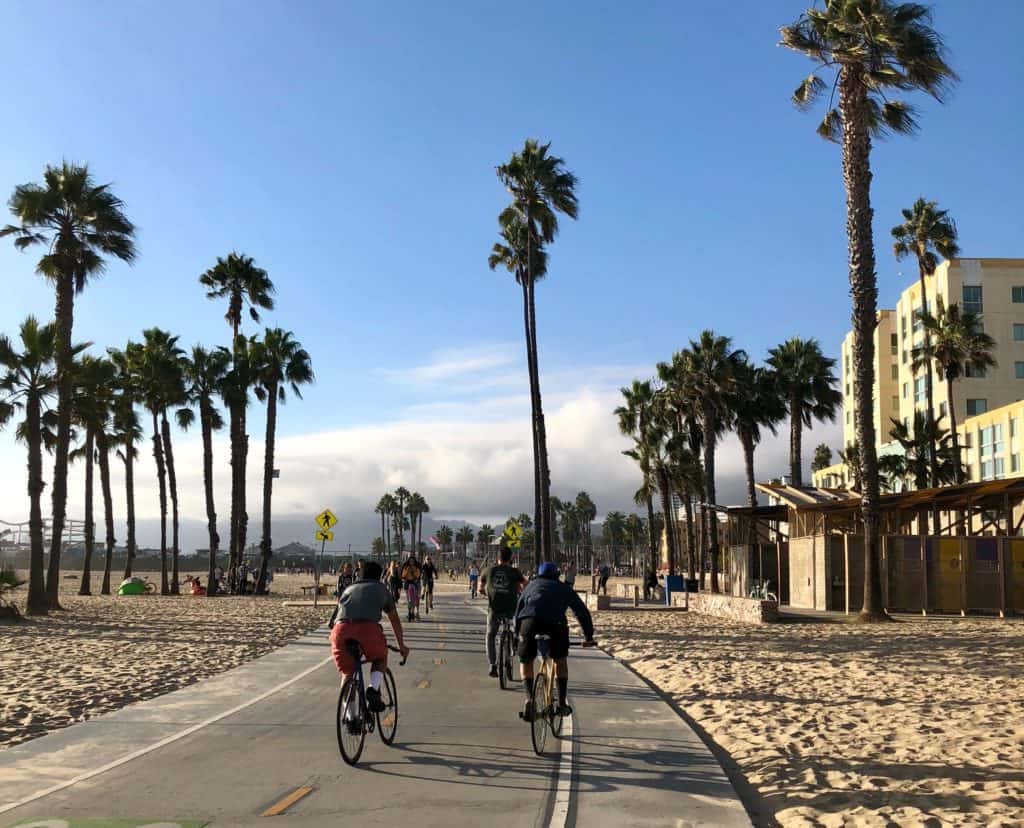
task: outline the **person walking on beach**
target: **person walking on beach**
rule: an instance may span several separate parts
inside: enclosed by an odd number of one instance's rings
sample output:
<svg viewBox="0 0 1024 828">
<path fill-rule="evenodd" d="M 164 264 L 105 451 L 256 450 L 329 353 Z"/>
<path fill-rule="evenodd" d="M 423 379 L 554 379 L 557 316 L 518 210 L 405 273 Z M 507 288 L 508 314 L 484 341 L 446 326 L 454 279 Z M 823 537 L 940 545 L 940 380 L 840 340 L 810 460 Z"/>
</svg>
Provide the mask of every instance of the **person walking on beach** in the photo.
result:
<svg viewBox="0 0 1024 828">
<path fill-rule="evenodd" d="M 388 585 L 392 593 L 394 599 L 396 603 L 399 599 L 402 585 L 402 580 L 397 560 L 393 561 L 389 564 L 389 568 L 387 577 Z"/>
<path fill-rule="evenodd" d="M 478 570 L 475 560 L 470 566 L 468 574 L 471 599 L 476 599 L 478 592 L 478 588 L 479 568 Z"/>
<path fill-rule="evenodd" d="M 609 565 L 606 562 L 601 564 L 599 571 L 599 577 L 600 575 L 598 591 L 607 596 L 607 585 L 611 572 Z"/>
</svg>

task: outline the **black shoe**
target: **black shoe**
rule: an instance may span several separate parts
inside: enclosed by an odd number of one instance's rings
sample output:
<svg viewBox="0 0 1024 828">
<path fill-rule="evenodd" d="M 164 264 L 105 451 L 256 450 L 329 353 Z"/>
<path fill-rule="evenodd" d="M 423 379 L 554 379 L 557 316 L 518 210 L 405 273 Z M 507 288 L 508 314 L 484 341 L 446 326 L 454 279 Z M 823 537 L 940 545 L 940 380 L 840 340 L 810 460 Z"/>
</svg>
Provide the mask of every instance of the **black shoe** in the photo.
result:
<svg viewBox="0 0 1024 828">
<path fill-rule="evenodd" d="M 523 711 L 520 714 L 520 718 L 529 723 L 532 723 L 535 719 L 535 711 L 534 704 L 532 699 L 527 699 L 525 703 Z"/>
<path fill-rule="evenodd" d="M 345 720 L 345 723 L 348 733 L 352 735 L 360 735 L 362 731 L 362 723 L 358 720 L 355 719 Z"/>
<path fill-rule="evenodd" d="M 573 713 L 572 707 L 566 703 L 561 703 L 556 707 L 556 711 L 557 715 L 564 717 L 571 717 Z"/>
<path fill-rule="evenodd" d="M 498 669 L 495 665 L 491 665 L 489 672 L 489 676 L 492 678 L 497 678 L 499 675 Z"/>
<path fill-rule="evenodd" d="M 366 692 L 367 705 L 370 711 L 376 713 L 382 712 L 386 709 L 386 705 L 383 702 L 379 690 L 369 687 Z"/>
</svg>

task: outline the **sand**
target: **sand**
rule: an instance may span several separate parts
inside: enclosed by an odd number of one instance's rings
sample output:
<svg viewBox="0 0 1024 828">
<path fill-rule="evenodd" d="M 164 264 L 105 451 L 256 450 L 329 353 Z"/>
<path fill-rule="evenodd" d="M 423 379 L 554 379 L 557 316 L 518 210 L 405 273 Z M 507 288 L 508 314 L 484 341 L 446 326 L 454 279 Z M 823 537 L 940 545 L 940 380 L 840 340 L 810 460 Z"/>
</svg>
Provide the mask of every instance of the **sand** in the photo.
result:
<svg viewBox="0 0 1024 828">
<path fill-rule="evenodd" d="M 0 756 L 4 748 L 134 702 L 166 693 L 259 656 L 326 622 L 334 603 L 332 598 L 323 599 L 320 608 L 282 606 L 282 600 L 300 595 L 299 585 L 313 582 L 309 576 L 276 576 L 271 597 L 220 596 L 210 599 L 187 596 L 76 596 L 78 580 L 64 580 L 61 601 L 67 611 L 0 627 Z M 158 583 L 159 574 L 139 573 Z"/>
<path fill-rule="evenodd" d="M 686 613 L 616 611 L 598 614 L 600 643 L 666 692 L 731 758 L 752 788 L 756 824 L 792 826 L 1020 826 L 1024 824 L 1024 626 L 1021 620 L 910 618 L 891 624 L 866 627 L 841 623 L 804 622 L 754 626 Z"/>
</svg>

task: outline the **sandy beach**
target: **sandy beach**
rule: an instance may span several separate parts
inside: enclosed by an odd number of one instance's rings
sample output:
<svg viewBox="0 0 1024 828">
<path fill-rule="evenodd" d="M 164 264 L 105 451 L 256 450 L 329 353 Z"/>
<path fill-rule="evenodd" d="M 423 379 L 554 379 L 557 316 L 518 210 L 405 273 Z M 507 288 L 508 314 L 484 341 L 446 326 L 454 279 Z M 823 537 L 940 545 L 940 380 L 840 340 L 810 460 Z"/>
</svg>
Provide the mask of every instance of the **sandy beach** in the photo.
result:
<svg viewBox="0 0 1024 828">
<path fill-rule="evenodd" d="M 839 623 L 803 622 L 753 626 L 685 613 L 613 611 L 597 615 L 600 643 L 666 692 L 734 761 L 759 800 L 756 824 L 792 826 L 1024 826 L 1024 624 L 1020 620 L 912 618 L 869 628 Z"/>
<path fill-rule="evenodd" d="M 313 582 L 309 576 L 276 576 L 271 597 L 220 596 L 210 599 L 187 596 L 105 596 L 77 597 L 78 580 L 65 580 L 61 600 L 67 611 L 0 627 L 0 749 L 125 705 L 166 693 L 266 653 L 327 621 L 334 601 L 328 597 L 319 608 L 282 606 L 283 600 L 301 595 L 299 585 Z M 159 574 L 139 573 L 158 583 Z"/>
</svg>

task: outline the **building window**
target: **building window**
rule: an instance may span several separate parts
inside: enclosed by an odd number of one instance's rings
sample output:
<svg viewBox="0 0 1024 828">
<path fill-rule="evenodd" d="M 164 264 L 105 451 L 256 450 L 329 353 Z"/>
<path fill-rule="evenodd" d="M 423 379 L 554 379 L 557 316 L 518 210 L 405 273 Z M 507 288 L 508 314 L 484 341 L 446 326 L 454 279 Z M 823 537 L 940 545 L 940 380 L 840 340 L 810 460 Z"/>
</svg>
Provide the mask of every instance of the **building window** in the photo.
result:
<svg viewBox="0 0 1024 828">
<path fill-rule="evenodd" d="M 1013 303 L 1024 303 L 1024 286 L 1013 286 L 1011 289 Z"/>
<path fill-rule="evenodd" d="M 845 371 L 848 375 L 850 372 L 850 358 L 848 354 L 845 357 Z"/>
<path fill-rule="evenodd" d="M 1002 424 L 996 424 L 983 428 L 979 432 L 979 456 L 983 458 L 1002 455 L 1004 446 L 1003 441 Z"/>
<path fill-rule="evenodd" d="M 891 378 L 894 380 L 898 380 L 898 376 L 899 372 L 898 366 L 894 364 L 891 367 Z"/>
<path fill-rule="evenodd" d="M 1024 324 L 1015 323 L 1013 326 L 1013 337 L 1014 341 L 1024 341 Z"/>
<path fill-rule="evenodd" d="M 1015 377 L 1018 379 L 1024 379 L 1024 362 L 1020 361 L 1017 361 L 1014 363 L 1015 367 Z"/>
<path fill-rule="evenodd" d="M 983 398 L 968 398 L 966 401 L 967 416 L 974 416 L 986 413 L 987 409 L 987 399 Z"/>
<path fill-rule="evenodd" d="M 945 401 L 941 401 L 939 405 L 939 416 L 942 417 L 946 416 L 947 412 L 947 404 Z"/>
<path fill-rule="evenodd" d="M 984 378 L 986 375 L 986 369 L 975 367 L 968 363 L 965 366 L 964 376 L 968 378 Z"/>
<path fill-rule="evenodd" d="M 1011 473 L 1017 473 L 1020 468 L 1020 455 L 1017 453 L 1010 455 L 1011 465 Z"/>
<path fill-rule="evenodd" d="M 902 395 L 903 399 L 907 399 L 909 391 L 909 384 L 905 382 L 902 385 Z"/>
<path fill-rule="evenodd" d="M 894 395 L 891 399 L 891 405 L 894 410 L 898 410 L 899 406 L 899 399 L 898 395 Z"/>
<path fill-rule="evenodd" d="M 926 381 L 925 377 L 919 377 L 914 379 L 914 399 L 915 403 L 920 403 L 924 401 L 926 396 Z"/>
<path fill-rule="evenodd" d="M 1017 436 L 1018 426 L 1018 421 L 1016 417 L 1010 418 L 1010 437 L 1012 438 Z"/>
<path fill-rule="evenodd" d="M 905 314 L 901 318 L 901 334 L 904 339 L 907 335 L 907 319 Z"/>
<path fill-rule="evenodd" d="M 964 285 L 962 288 L 962 299 L 963 311 L 975 314 L 981 314 L 983 311 L 983 300 L 982 285 L 974 286 Z"/>
<path fill-rule="evenodd" d="M 850 423 L 851 416 L 850 411 L 847 411 L 845 415 L 846 423 L 848 426 Z"/>
<path fill-rule="evenodd" d="M 965 433 L 964 448 L 970 449 L 973 444 L 972 432 L 968 431 Z"/>
<path fill-rule="evenodd" d="M 920 308 L 916 308 L 913 313 L 913 330 L 917 332 L 923 329 L 922 312 Z M 930 304 L 926 301 L 924 304 L 924 313 L 930 313 Z"/>
<path fill-rule="evenodd" d="M 890 341 L 891 349 L 891 354 L 895 356 L 898 352 L 898 336 L 894 332 L 891 336 L 891 343 Z"/>
</svg>

